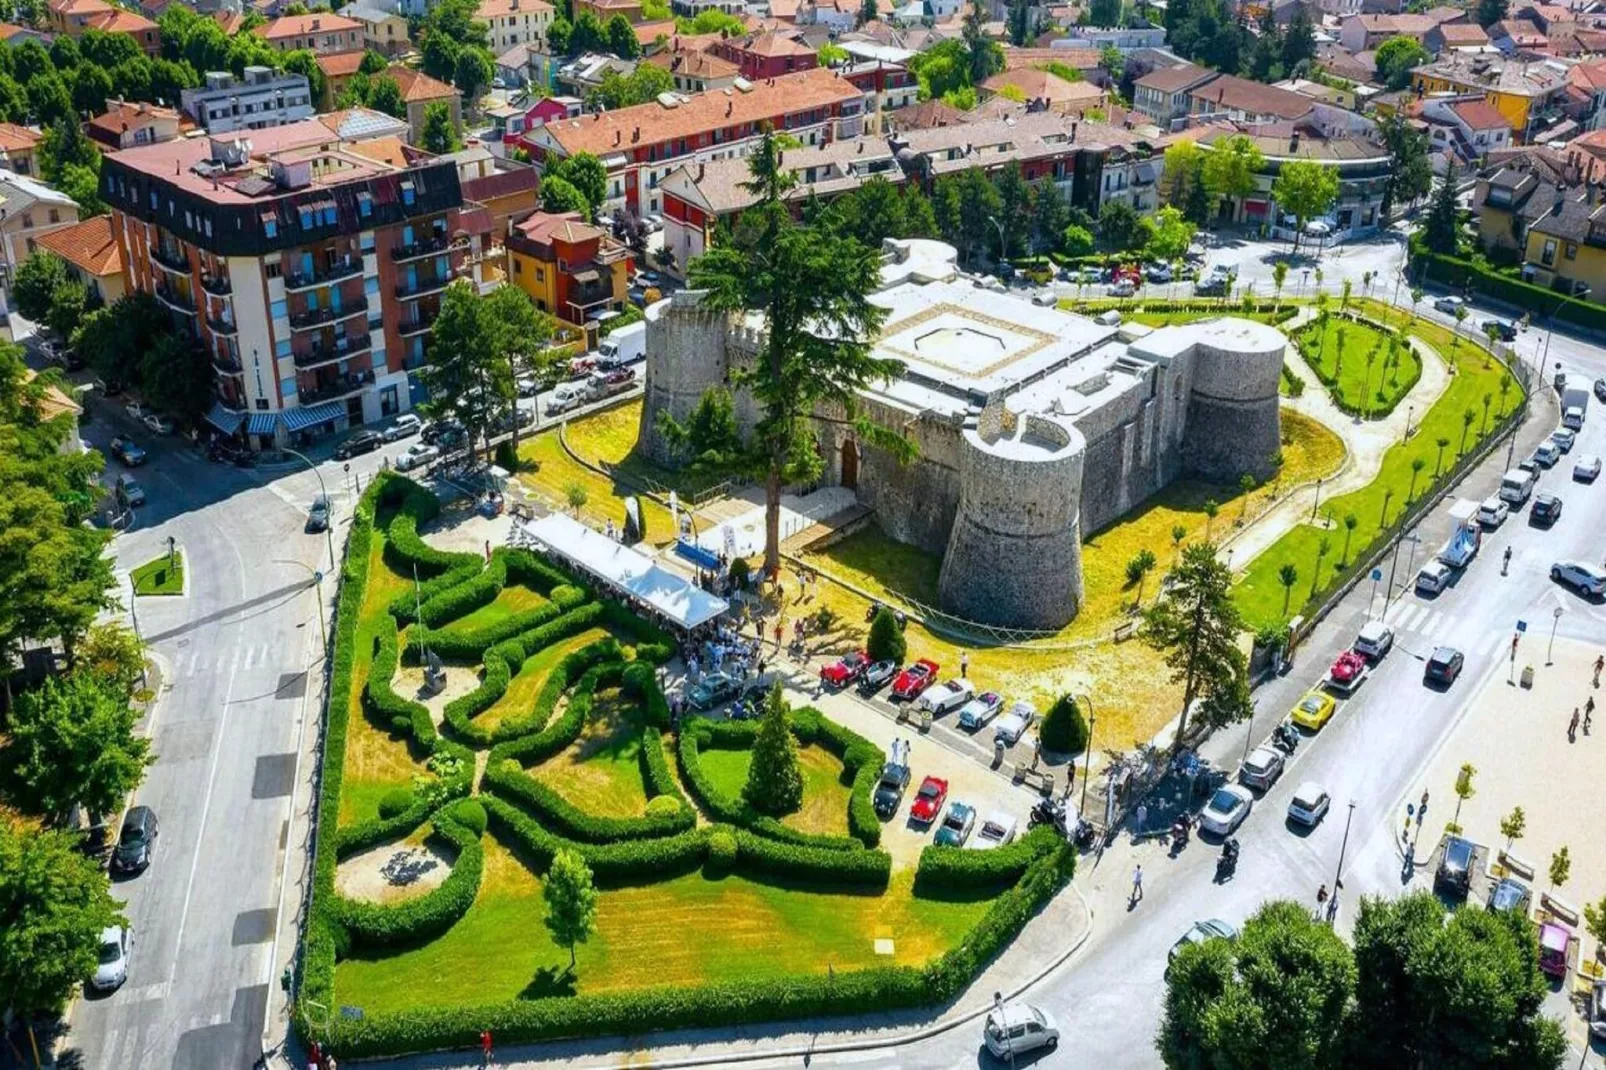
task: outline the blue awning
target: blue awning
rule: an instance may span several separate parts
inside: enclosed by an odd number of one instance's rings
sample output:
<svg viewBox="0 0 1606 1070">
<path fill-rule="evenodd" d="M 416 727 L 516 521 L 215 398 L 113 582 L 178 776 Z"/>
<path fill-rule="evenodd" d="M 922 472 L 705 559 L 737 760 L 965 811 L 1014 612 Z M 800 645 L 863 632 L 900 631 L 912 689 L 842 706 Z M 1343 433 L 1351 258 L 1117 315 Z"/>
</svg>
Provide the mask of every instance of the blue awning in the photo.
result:
<svg viewBox="0 0 1606 1070">
<path fill-rule="evenodd" d="M 346 411 L 345 403 L 340 400 L 310 406 L 287 409 L 283 414 L 287 431 L 294 432 L 318 424 L 334 420 L 344 415 Z"/>
<path fill-rule="evenodd" d="M 229 437 L 237 433 L 241 425 L 246 420 L 246 414 L 229 410 L 219 402 L 215 402 L 206 416 L 206 421 Z"/>
<path fill-rule="evenodd" d="M 251 434 L 258 435 L 272 435 L 276 433 L 276 426 L 279 420 L 279 414 L 270 412 L 254 412 L 249 415 L 248 429 Z"/>
</svg>

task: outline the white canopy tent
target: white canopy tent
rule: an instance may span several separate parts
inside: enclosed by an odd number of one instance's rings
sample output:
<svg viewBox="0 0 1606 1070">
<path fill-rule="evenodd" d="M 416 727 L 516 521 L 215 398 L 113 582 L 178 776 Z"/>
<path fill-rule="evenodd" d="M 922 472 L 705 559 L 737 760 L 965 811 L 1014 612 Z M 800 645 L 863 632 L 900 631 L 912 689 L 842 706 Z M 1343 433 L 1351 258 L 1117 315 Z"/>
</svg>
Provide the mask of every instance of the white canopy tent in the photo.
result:
<svg viewBox="0 0 1606 1070">
<path fill-rule="evenodd" d="M 649 556 L 625 546 L 565 515 L 553 514 L 538 520 L 521 524 L 525 533 L 549 552 L 624 593 L 645 603 L 681 629 L 691 630 L 728 610 L 728 602 L 707 592 L 658 564 Z"/>
</svg>

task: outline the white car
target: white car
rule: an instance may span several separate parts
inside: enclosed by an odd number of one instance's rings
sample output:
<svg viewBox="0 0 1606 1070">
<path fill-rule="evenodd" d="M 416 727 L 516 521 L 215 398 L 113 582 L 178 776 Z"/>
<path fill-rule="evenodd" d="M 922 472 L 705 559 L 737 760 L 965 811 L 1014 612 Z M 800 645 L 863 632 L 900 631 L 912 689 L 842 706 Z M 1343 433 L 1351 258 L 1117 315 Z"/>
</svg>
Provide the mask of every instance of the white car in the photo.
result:
<svg viewBox="0 0 1606 1070">
<path fill-rule="evenodd" d="M 1386 655 L 1391 648 L 1395 637 L 1391 627 L 1379 620 L 1371 620 L 1362 626 L 1353 645 L 1357 652 L 1375 661 Z"/>
<path fill-rule="evenodd" d="M 423 423 L 417 415 L 410 413 L 405 413 L 400 416 L 387 428 L 382 433 L 382 439 L 386 442 L 395 442 L 407 437 L 419 434 Z"/>
<path fill-rule="evenodd" d="M 89 987 L 102 992 L 110 992 L 121 986 L 127 979 L 130 940 L 127 930 L 117 926 L 104 928 L 100 936 L 97 965 L 88 982 Z"/>
<path fill-rule="evenodd" d="M 1606 593 L 1606 569 L 1585 562 L 1571 561 L 1553 563 L 1550 572 L 1552 580 L 1573 587 L 1578 593 L 1588 596 L 1599 597 Z"/>
<path fill-rule="evenodd" d="M 1601 475 L 1602 467 L 1602 458 L 1598 455 L 1582 455 L 1575 463 L 1573 470 L 1573 478 L 1578 481 L 1585 482 L 1592 482 Z"/>
<path fill-rule="evenodd" d="M 1576 441 L 1576 432 L 1568 428 L 1558 428 L 1551 433 L 1550 438 L 1564 454 L 1570 452 Z"/>
<path fill-rule="evenodd" d="M 1450 296 L 1437 298 L 1434 303 L 1434 308 L 1449 315 L 1454 316 L 1457 310 L 1466 307 L 1466 301 L 1460 297 Z"/>
<path fill-rule="evenodd" d="M 1053 1018 L 1040 1009 L 1025 1003 L 1009 1003 L 988 1012 L 984 1025 L 985 1046 L 995 1059 L 1014 1061 L 1015 1057 L 1040 1049 L 1055 1050 L 1059 1041 L 1059 1031 Z"/>
<path fill-rule="evenodd" d="M 1307 827 L 1313 827 L 1318 824 L 1330 808 L 1331 800 L 1327 791 L 1314 782 L 1308 781 L 1299 784 L 1290 800 L 1287 818 Z"/>
<path fill-rule="evenodd" d="M 1538 445 L 1535 449 L 1533 455 L 1534 460 L 1547 469 L 1551 467 L 1559 460 L 1562 452 L 1558 444 L 1551 440 L 1546 440 Z"/>
<path fill-rule="evenodd" d="M 1107 296 L 1124 298 L 1133 296 L 1137 290 L 1134 284 L 1130 279 L 1121 279 L 1107 287 Z"/>
<path fill-rule="evenodd" d="M 1052 307 L 1056 305 L 1058 301 L 1057 295 L 1051 290 L 1042 290 L 1035 294 L 1032 299 L 1032 304 L 1042 307 Z"/>
<path fill-rule="evenodd" d="M 152 432 L 159 435 L 171 435 L 176 427 L 171 419 L 154 413 L 145 414 L 142 422 Z"/>
<path fill-rule="evenodd" d="M 1006 746 L 1011 746 L 1018 742 L 1022 734 L 1036 720 L 1036 711 L 1031 705 L 1023 701 L 1017 701 L 1010 708 L 1004 717 L 998 721 L 995 730 L 995 738 L 1003 741 Z"/>
<path fill-rule="evenodd" d="M 1000 812 L 995 812 L 985 817 L 970 839 L 967 849 L 991 849 L 1006 845 L 1014 841 L 1017 828 L 1017 820 L 1013 816 Z"/>
<path fill-rule="evenodd" d="M 1269 790 L 1284 771 L 1284 758 L 1281 752 L 1270 746 L 1261 746 L 1252 751 L 1244 760 L 1239 770 L 1239 779 L 1244 785 L 1264 791 Z"/>
<path fill-rule="evenodd" d="M 960 709 L 958 723 L 962 729 L 976 731 L 986 726 L 1003 708 L 1003 697 L 995 692 L 984 692 L 973 699 Z"/>
<path fill-rule="evenodd" d="M 1436 594 L 1444 590 L 1448 584 L 1452 575 L 1452 568 L 1439 561 L 1432 561 L 1423 567 L 1416 578 L 1415 586 L 1418 593 L 1431 594 Z"/>
<path fill-rule="evenodd" d="M 1253 803 L 1253 796 L 1249 788 L 1238 784 L 1229 784 L 1218 789 L 1200 815 L 1199 826 L 1201 831 L 1224 837 L 1231 834 L 1249 816 Z"/>
<path fill-rule="evenodd" d="M 974 697 L 975 691 L 974 686 L 968 679 L 960 678 L 948 680 L 927 688 L 920 696 L 916 704 L 917 709 L 930 712 L 935 716 L 941 716 L 965 705 Z"/>
<path fill-rule="evenodd" d="M 406 472 L 423 466 L 436 459 L 441 455 L 438 447 L 417 442 L 412 444 L 396 458 L 395 466 L 398 471 Z"/>
<path fill-rule="evenodd" d="M 1509 514 L 1509 505 L 1497 496 L 1492 496 L 1480 504 L 1476 517 L 1478 523 L 1488 528 L 1497 528 L 1502 524 Z"/>
</svg>

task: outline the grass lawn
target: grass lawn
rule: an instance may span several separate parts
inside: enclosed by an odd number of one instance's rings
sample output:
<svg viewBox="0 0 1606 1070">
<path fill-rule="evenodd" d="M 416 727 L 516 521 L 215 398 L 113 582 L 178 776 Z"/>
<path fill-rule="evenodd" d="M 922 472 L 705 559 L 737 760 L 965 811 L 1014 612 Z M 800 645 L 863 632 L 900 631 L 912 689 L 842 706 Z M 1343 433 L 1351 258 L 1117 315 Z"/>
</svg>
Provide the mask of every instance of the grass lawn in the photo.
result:
<svg viewBox="0 0 1606 1070">
<path fill-rule="evenodd" d="M 896 541 L 883 533 L 880 528 L 871 524 L 817 552 L 805 555 L 806 560 L 880 597 L 892 597 L 895 592 L 928 604 L 937 604 L 941 559 L 912 545 Z"/>
<path fill-rule="evenodd" d="M 831 835 L 847 835 L 847 813 L 852 781 L 844 782 L 844 767 L 836 756 L 818 746 L 804 745 L 799 747 L 799 762 L 804 780 L 804 795 L 801 810 L 782 818 L 782 823 L 803 832 Z M 731 798 L 740 798 L 751 767 L 751 751 L 744 749 L 708 748 L 701 752 L 701 764 L 715 786 Z"/>
<path fill-rule="evenodd" d="M 472 629 L 496 623 L 517 613 L 536 608 L 547 603 L 548 599 L 533 589 L 519 584 L 510 584 L 502 589 L 492 601 L 441 627 L 452 629 Z"/>
<path fill-rule="evenodd" d="M 633 705 L 623 700 L 616 688 L 597 692 L 591 715 L 574 744 L 530 770 L 533 775 L 556 790 L 583 812 L 609 817 L 634 817 L 642 814 L 648 801 L 640 770 L 641 727 Z"/>
<path fill-rule="evenodd" d="M 1323 382 L 1337 378 L 1328 389 L 1336 401 L 1348 410 L 1381 417 L 1390 413 L 1421 373 L 1421 358 L 1403 344 L 1397 348 L 1393 362 L 1389 360 L 1389 335 L 1370 326 L 1335 316 L 1330 317 L 1325 333 L 1314 321 L 1299 332 L 1297 346 L 1303 361 Z"/>
<path fill-rule="evenodd" d="M 702 477 L 665 468 L 635 451 L 642 412 L 642 402 L 639 398 L 614 408 L 571 422 L 566 431 L 569 446 L 578 455 L 610 471 L 615 471 L 645 486 L 658 485 L 675 488 L 684 496 L 695 496 L 709 486 L 722 480 L 717 476 Z"/>
<path fill-rule="evenodd" d="M 1422 417 L 1418 430 L 1407 443 L 1394 445 L 1385 455 L 1378 478 L 1363 488 L 1324 502 L 1324 513 L 1341 521 L 1348 513 L 1356 516 L 1358 525 L 1351 536 L 1349 558 L 1357 555 L 1380 534 L 1388 519 L 1396 519 L 1408 502 L 1429 491 L 1436 470 L 1449 467 L 1462 453 L 1476 447 L 1486 422 L 1491 426 L 1521 398 L 1521 388 L 1509 371 L 1483 349 L 1464 339 L 1459 346 L 1459 373 L 1453 376 L 1444 394 Z M 1253 561 L 1236 589 L 1236 598 L 1251 627 L 1275 623 L 1298 611 L 1348 559 L 1344 550 L 1345 531 L 1340 523 L 1330 532 L 1309 524 L 1296 527 Z M 1410 315 L 1367 301 L 1366 314 L 1381 318 L 1387 316 L 1447 356 L 1451 339 L 1449 329 L 1426 323 L 1410 324 Z M 1278 572 L 1284 563 L 1293 563 L 1302 578 L 1291 590 L 1286 606 Z M 1330 549 L 1317 567 L 1319 545 L 1324 534 L 1330 541 Z M 1510 383 L 1503 402 L 1499 391 L 1502 380 Z M 1424 464 L 1419 472 L 1413 472 L 1412 463 L 1419 458 Z M 1463 413 L 1472 412 L 1473 423 L 1464 426 Z M 1449 444 L 1441 451 L 1436 441 L 1443 436 Z"/>
<path fill-rule="evenodd" d="M 180 552 L 173 555 L 173 565 L 169 564 L 169 556 L 165 554 L 132 570 L 131 575 L 136 595 L 178 595 L 184 592 L 184 557 Z"/>
<path fill-rule="evenodd" d="M 617 525 L 623 526 L 625 514 L 624 499 L 637 491 L 614 479 L 591 470 L 578 463 L 563 450 L 554 428 L 522 441 L 519 450 L 519 457 L 525 468 L 515 477 L 529 490 L 555 508 L 567 510 L 567 489 L 576 483 L 586 490 L 588 502 L 580 509 L 581 517 L 600 528 L 610 519 Z M 669 511 L 647 496 L 639 495 L 647 528 L 647 541 L 656 546 L 673 541 L 674 533 Z"/>
<path fill-rule="evenodd" d="M 560 641 L 527 658 L 511 680 L 503 696 L 475 719 L 475 723 L 492 730 L 506 717 L 530 710 L 552 670 L 569 654 L 609 634 L 605 629 L 594 628 Z"/>
<path fill-rule="evenodd" d="M 875 896 L 757 882 L 738 877 L 710 880 L 697 873 L 649 885 L 604 889 L 599 902 L 596 933 L 578 949 L 577 972 L 567 978 L 568 952 L 553 944 L 542 922 L 545 910 L 539 881 L 515 855 L 487 835 L 485 881 L 470 912 L 441 937 L 421 947 L 376 959 L 350 959 L 337 966 L 335 988 L 337 1000 L 372 1014 L 435 1006 L 467 1006 L 508 999 L 759 979 L 865 968 L 888 963 L 918 965 L 954 946 L 985 912 L 990 900 L 959 901 L 913 898 L 911 870 L 895 875 L 886 894 Z M 893 956 L 875 956 L 874 940 L 893 940 Z"/>
<path fill-rule="evenodd" d="M 1157 328 L 1191 323 L 1203 320 L 1229 316 L 1275 325 L 1276 314 L 1269 312 L 1243 313 L 1240 307 L 1229 306 L 1224 308 L 1215 308 L 1206 310 L 1142 311 L 1122 315 L 1126 321 Z"/>
</svg>

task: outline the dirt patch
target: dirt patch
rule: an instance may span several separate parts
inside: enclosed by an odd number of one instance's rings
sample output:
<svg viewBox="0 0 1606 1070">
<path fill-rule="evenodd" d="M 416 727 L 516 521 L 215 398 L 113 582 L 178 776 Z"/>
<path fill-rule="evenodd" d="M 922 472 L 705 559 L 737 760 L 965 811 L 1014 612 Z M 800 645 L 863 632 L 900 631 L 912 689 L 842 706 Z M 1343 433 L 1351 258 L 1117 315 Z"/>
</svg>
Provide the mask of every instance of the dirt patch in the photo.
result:
<svg viewBox="0 0 1606 1070">
<path fill-rule="evenodd" d="M 343 895 L 353 900 L 386 903 L 400 902 L 419 897 L 440 886 L 449 874 L 457 854 L 450 844 L 430 835 L 427 823 L 406 840 L 382 845 L 352 856 L 340 863 L 336 875 L 336 888 Z"/>
<path fill-rule="evenodd" d="M 481 672 L 464 666 L 446 665 L 446 686 L 440 693 L 430 696 L 423 693 L 424 670 L 421 666 L 400 666 L 392 682 L 393 690 L 399 695 L 414 699 L 429 709 L 434 724 L 439 728 L 444 724 L 444 708 L 450 702 L 477 689 L 481 683 Z"/>
</svg>

